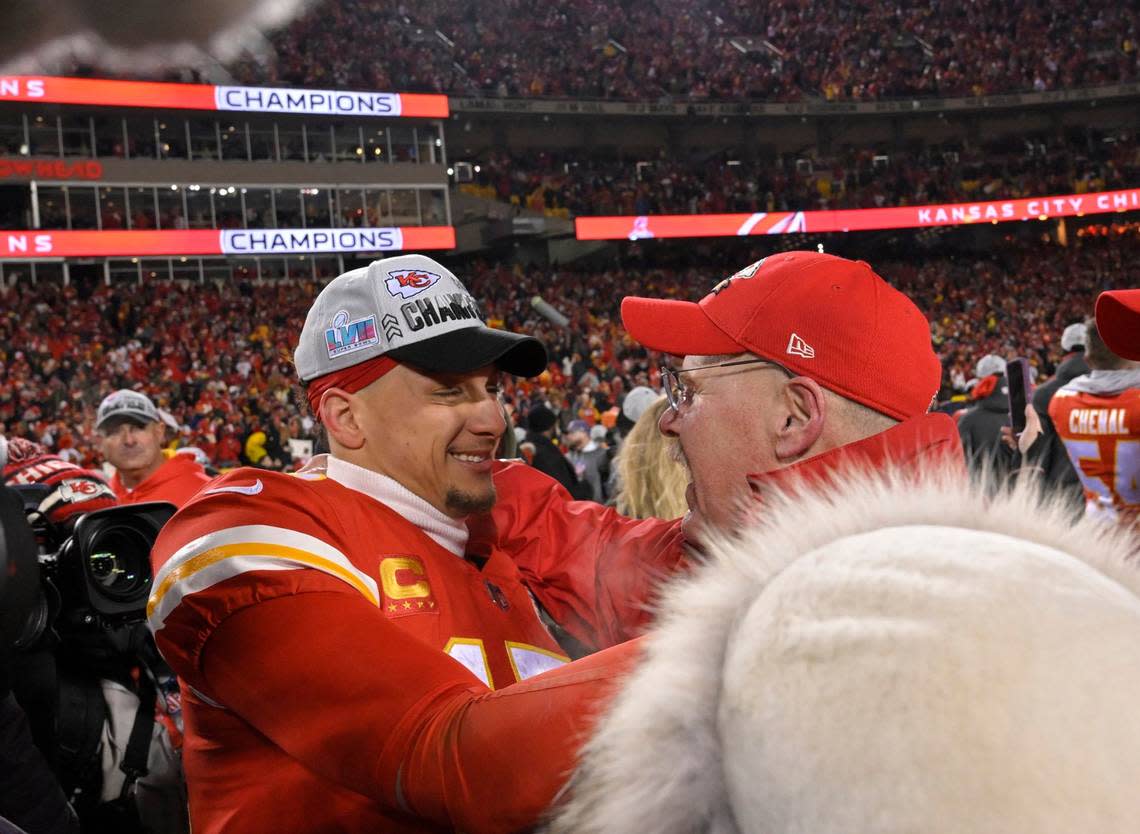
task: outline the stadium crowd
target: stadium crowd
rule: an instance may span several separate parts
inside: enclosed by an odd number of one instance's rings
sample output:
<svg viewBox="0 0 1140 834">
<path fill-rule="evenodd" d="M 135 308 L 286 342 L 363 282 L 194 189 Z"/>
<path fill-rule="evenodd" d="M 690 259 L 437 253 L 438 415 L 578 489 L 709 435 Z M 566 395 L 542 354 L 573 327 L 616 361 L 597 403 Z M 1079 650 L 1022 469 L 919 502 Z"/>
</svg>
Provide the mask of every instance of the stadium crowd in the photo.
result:
<svg viewBox="0 0 1140 834">
<path fill-rule="evenodd" d="M 771 653 L 701 629 L 752 616 L 772 576 L 730 571 L 708 586 L 678 586 L 676 611 L 649 607 L 662 577 L 685 568 L 682 546 L 761 514 L 776 546 L 750 561 L 795 579 L 793 533 L 835 537 L 805 543 L 807 582 L 834 602 L 868 598 L 826 572 L 831 557 L 848 576 L 851 554 L 826 548 L 860 536 L 867 570 L 904 572 L 881 555 L 929 559 L 917 579 L 993 556 L 961 589 L 905 581 L 905 606 L 868 608 L 870 629 L 939 609 L 916 663 L 891 646 L 839 685 L 863 682 L 870 710 L 848 697 L 836 726 L 798 738 L 769 721 L 754 737 L 791 739 L 771 772 L 809 771 L 803 750 L 862 774 L 870 764 L 889 775 L 880 806 L 838 799 L 836 819 L 889 819 L 903 756 L 859 742 L 883 723 L 883 681 L 917 669 L 903 701 L 961 684 L 961 635 L 1005 597 L 1023 622 L 984 623 L 1004 670 L 1051 669 L 1010 696 L 982 669 L 969 708 L 927 697 L 930 715 L 955 713 L 967 728 L 1012 712 L 1029 716 L 1018 748 L 1090 777 L 1055 806 L 1038 779 L 1019 806 L 1045 822 L 1136 814 L 1125 775 L 1139 746 L 1099 719 L 1127 713 L 1125 698 L 1085 700 L 1104 671 L 1140 674 L 1130 621 L 1115 629 L 1073 630 L 1072 582 L 1041 583 L 1042 570 L 1088 582 L 1082 623 L 1103 615 L 1105 579 L 1119 583 L 1136 542 L 1072 522 L 1057 505 L 967 494 L 958 438 L 971 465 L 1008 460 L 1008 475 L 1050 478 L 1059 460 L 1092 511 L 1132 524 L 1136 478 L 1127 431 L 1140 411 L 1140 364 L 1110 354 L 1088 315 L 1100 291 L 1135 285 L 1140 222 L 1119 217 L 856 235 L 627 242 L 566 265 L 526 264 L 539 249 L 516 241 L 514 255 L 448 258 L 492 326 L 538 337 L 550 355 L 545 369 L 534 341 L 480 328 L 448 280 L 422 281 L 433 260 L 400 257 L 387 278 L 462 327 L 437 338 L 420 322 L 400 353 L 376 337 L 375 317 L 346 322 L 365 292 L 382 326 L 413 305 L 383 297 L 380 268 L 327 285 L 340 256 L 259 262 L 211 260 L 146 282 L 147 262 L 93 264 L 49 265 L 26 280 L 19 262 L 0 271 L 0 441 L 8 479 L 34 489 L 3 493 L 21 527 L 4 527 L 5 580 L 22 579 L 28 611 L 0 618 L 0 773 L 0 791 L 60 815 L 52 834 L 92 830 L 188 832 L 187 795 L 196 830 L 528 830 L 550 804 L 597 709 L 638 658 L 681 644 L 715 649 L 681 654 L 711 662 L 674 691 L 643 671 L 624 697 L 653 713 L 698 702 L 724 716 L 754 701 L 760 674 L 717 681 L 721 660 Z M 654 101 L 847 101 L 1059 90 L 1140 78 L 1140 5 L 1094 9 L 1035 1 L 911 4 L 721 0 L 552 4 L 313 0 L 306 14 L 232 68 L 235 83 Z M 1083 136 L 902 152 L 844 148 L 836 156 L 759 159 L 753 154 L 637 160 L 491 154 L 469 191 L 551 214 L 810 210 L 996 199 L 1134 186 L 1140 176 L 1140 147 L 1133 136 Z M 445 205 L 406 211 L 321 187 L 284 206 L 265 188 L 163 208 L 155 190 L 131 205 L 128 191 L 103 184 L 56 187 L 36 225 L 115 229 L 362 225 L 442 219 Z M 918 787 L 936 798 L 956 785 L 962 819 L 1012 818 L 1009 802 L 980 803 L 1001 780 L 977 778 L 977 743 L 951 726 L 947 776 Z M 75 527 L 72 541 L 50 554 L 92 500 L 192 502 L 140 549 L 147 526 Z M 1025 430 L 1003 429 L 1023 376 L 1011 357 L 1026 357 L 1039 380 L 1092 370 L 1048 417 L 1027 405 Z M 897 466 L 946 471 L 918 490 L 904 477 L 869 503 L 870 481 L 813 505 L 810 485 Z M 629 766 L 591 795 L 587 763 L 567 792 L 584 807 L 650 769 Z M 664 750 L 716 750 L 705 772 L 735 780 L 730 745 L 682 739 Z M 642 802 L 625 829 L 605 817 L 589 830 L 563 815 L 560 832 L 660 830 Z M 653 519 L 637 524 L 595 504 L 562 502 L 535 468 L 555 476 L 572 494 Z M 634 641 L 654 609 L 693 632 Z M 651 795 L 678 761 L 632 733 L 635 748 L 661 764 L 643 795 Z M 728 788 L 692 779 L 692 816 L 704 816 Z M 266 470 L 293 470 L 326 442 L 333 454 L 293 479 Z M 54 770 L 67 794 L 32 783 L 29 763 Z M 818 730 L 820 709 L 787 687 L 783 695 Z M 865 257 L 908 301 L 860 266 L 812 251 Z M 791 337 L 768 344 L 770 320 L 805 321 Z M 941 406 L 959 417 L 925 413 L 941 366 Z M 978 425 L 997 454 L 984 459 L 968 440 Z M 743 365 L 715 377 L 711 387 L 680 374 Z M 645 346 L 688 355 L 681 370 L 658 369 L 669 358 Z M 699 299 L 721 282 L 703 311 L 660 299 Z M 954 818 L 933 802 L 919 803 L 919 818 Z M 832 796 L 793 788 L 817 812 Z M 752 822 L 745 813 L 718 809 L 717 820 Z M 74 470 L 114 465 L 114 479 Z M 518 451 L 532 466 L 489 459 Z M 1059 741 L 1050 719 L 1078 728 Z M 742 758 L 746 781 L 766 765 Z M 1116 331 L 1135 335 L 1135 319 L 1117 319 Z M 731 721 L 739 739 L 760 725 Z M 320 721 L 305 697 L 321 691 Z M 804 694 L 836 691 L 807 679 Z"/>
<path fill-rule="evenodd" d="M 0 377 L 0 427 L 6 435 L 32 438 L 86 466 L 98 462 L 93 442 L 95 408 L 104 396 L 121 387 L 145 391 L 169 416 L 171 445 L 199 447 L 213 467 L 224 468 L 246 463 L 280 468 L 293 464 L 290 440 L 312 440 L 316 433 L 296 384 L 290 356 L 308 305 L 319 289 L 315 282 L 292 279 L 258 282 L 238 277 L 229 283 L 71 284 L 18 281 L 0 291 Z M 616 408 L 628 391 L 641 384 L 659 388 L 658 357 L 631 342 L 621 326 L 618 305 L 624 295 L 650 292 L 677 298 L 698 299 L 723 274 L 766 253 L 757 250 L 718 257 L 710 249 L 708 263 L 670 268 L 644 267 L 633 254 L 625 263 L 594 268 L 530 267 L 478 261 L 458 267 L 493 325 L 540 336 L 551 353 L 549 369 L 534 381 L 508 382 L 506 404 L 521 428 L 531 407 L 542 404 L 556 413 L 563 428 L 573 419 L 612 427 Z M 932 321 L 932 337 L 945 367 L 946 393 L 964 389 L 978 359 L 987 353 L 1027 356 L 1044 379 L 1063 355 L 1059 340 L 1064 326 L 1086 315 L 1097 292 L 1118 286 L 1140 254 L 1140 240 L 1134 230 L 1125 235 L 1081 236 L 1069 247 L 1008 241 L 994 254 L 880 260 L 879 273 L 913 297 Z M 536 312 L 533 299 L 541 297 L 570 320 L 563 327 Z"/>
<path fill-rule="evenodd" d="M 1105 137 L 1027 138 L 986 143 L 976 147 L 929 147 L 910 152 L 848 148 L 831 157 L 786 155 L 769 159 L 746 159 L 723 153 L 693 160 L 658 158 L 617 160 L 547 152 L 516 155 L 493 151 L 480 160 L 474 182 L 460 185 L 461 191 L 555 216 L 568 217 L 582 215 L 823 210 L 974 201 L 1101 191 L 1127 187 L 1140 180 L 1140 146 L 1133 135 Z"/>
<path fill-rule="evenodd" d="M 720 0 L 604 3 L 597 0 L 552 5 L 540 10 L 516 0 L 495 4 L 343 0 L 315 4 L 306 14 L 272 36 L 268 55 L 241 60 L 233 73 L 244 83 L 440 92 L 511 97 L 576 97 L 645 100 L 761 99 L 787 102 L 808 98 L 867 100 L 909 96 L 964 96 L 1063 89 L 1137 79 L 1140 74 L 1140 14 L 1134 4 L 1089 7 L 1032 0 L 1010 3 L 986 0 L 968 4 L 918 3 L 905 6 L 836 0 L 807 4 L 782 0 L 761 4 Z M 381 54 L 343 47 L 347 42 L 384 44 Z"/>
</svg>

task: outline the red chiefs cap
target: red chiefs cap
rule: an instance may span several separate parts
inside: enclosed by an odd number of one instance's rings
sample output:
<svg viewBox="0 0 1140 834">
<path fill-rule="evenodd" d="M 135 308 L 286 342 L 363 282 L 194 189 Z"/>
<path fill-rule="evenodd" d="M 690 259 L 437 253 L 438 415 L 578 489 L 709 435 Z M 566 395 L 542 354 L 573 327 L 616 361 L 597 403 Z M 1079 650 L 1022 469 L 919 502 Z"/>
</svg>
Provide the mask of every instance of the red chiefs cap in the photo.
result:
<svg viewBox="0 0 1140 834">
<path fill-rule="evenodd" d="M 1095 316 L 1098 332 L 1105 343 L 1116 355 L 1129 360 L 1140 360 L 1140 289 L 1105 291 L 1098 297 L 1095 308 Z"/>
<path fill-rule="evenodd" d="M 768 257 L 723 280 L 698 303 L 627 296 L 622 303 L 622 319 L 630 334 L 648 348 L 676 355 L 708 355 L 752 353 L 808 377 L 839 394 L 899 420 L 927 413 L 938 390 L 943 368 L 932 347 L 929 322 L 910 299 L 886 283 L 867 263 L 809 251 L 794 251 Z"/>
</svg>

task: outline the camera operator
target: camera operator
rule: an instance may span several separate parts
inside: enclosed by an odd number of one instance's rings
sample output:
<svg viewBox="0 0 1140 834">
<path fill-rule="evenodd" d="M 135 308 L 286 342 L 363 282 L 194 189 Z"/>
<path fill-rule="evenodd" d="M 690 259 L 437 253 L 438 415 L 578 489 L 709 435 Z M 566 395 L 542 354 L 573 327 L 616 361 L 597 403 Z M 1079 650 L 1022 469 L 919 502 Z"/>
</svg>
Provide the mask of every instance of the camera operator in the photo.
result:
<svg viewBox="0 0 1140 834">
<path fill-rule="evenodd" d="M 118 501 L 102 476 L 49 453 L 39 444 L 24 438 L 3 439 L 3 464 L 0 468 L 2 484 L 21 490 L 36 490 L 23 492 L 24 509 L 34 529 L 40 528 L 39 540 L 35 544 L 40 552 L 54 552 L 62 542 L 75 519 L 83 513 L 114 506 Z M 45 635 L 34 647 L 26 637 L 21 650 L 14 658 L 18 673 L 15 683 L 16 696 L 28 714 L 33 738 L 48 759 L 55 767 L 58 742 L 56 735 L 58 690 L 55 650 L 49 635 Z"/>
<path fill-rule="evenodd" d="M 27 718 L 12 694 L 10 666 L 11 650 L 17 639 L 24 620 L 23 614 L 31 606 L 37 592 L 39 580 L 34 536 L 24 516 L 23 503 L 18 495 L 6 488 L 0 488 L 0 831 L 12 830 L 4 826 L 19 825 L 30 834 L 78 834 L 78 820 L 42 753 L 34 744 Z M 0 448 L 5 441 L 0 436 Z"/>
<path fill-rule="evenodd" d="M 98 569 L 77 539 L 84 519 L 115 512 L 116 497 L 100 473 L 84 469 L 47 452 L 40 445 L 22 438 L 0 439 L 0 448 L 7 460 L 0 470 L 32 526 L 31 559 L 45 564 L 33 605 L 25 605 L 18 650 L 11 655 L 12 686 L 16 699 L 27 713 L 33 739 L 77 808 L 83 832 L 158 832 L 175 834 L 188 830 L 181 766 L 181 716 L 176 680 L 157 654 L 142 621 L 150 580 L 145 533 L 136 548 L 143 570 L 132 570 L 122 558 L 132 541 L 106 541 L 92 549 L 103 570 Z M 151 520 L 154 534 L 173 510 L 171 505 L 151 505 L 128 511 Z M 91 598 L 91 582 L 111 603 L 102 609 Z"/>
</svg>

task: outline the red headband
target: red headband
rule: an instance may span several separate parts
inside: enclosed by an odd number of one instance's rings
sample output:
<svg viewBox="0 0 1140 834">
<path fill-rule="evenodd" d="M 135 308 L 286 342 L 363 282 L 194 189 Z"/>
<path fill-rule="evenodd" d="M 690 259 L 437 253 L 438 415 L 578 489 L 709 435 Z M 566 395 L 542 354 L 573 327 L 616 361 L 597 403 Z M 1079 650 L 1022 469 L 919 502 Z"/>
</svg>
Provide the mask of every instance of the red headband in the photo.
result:
<svg viewBox="0 0 1140 834">
<path fill-rule="evenodd" d="M 339 388 L 351 393 L 355 393 L 378 379 L 398 365 L 396 361 L 387 356 L 380 356 L 373 359 L 316 378 L 309 382 L 306 393 L 311 410 L 317 421 L 321 422 L 320 405 L 323 394 L 331 388 Z"/>
</svg>

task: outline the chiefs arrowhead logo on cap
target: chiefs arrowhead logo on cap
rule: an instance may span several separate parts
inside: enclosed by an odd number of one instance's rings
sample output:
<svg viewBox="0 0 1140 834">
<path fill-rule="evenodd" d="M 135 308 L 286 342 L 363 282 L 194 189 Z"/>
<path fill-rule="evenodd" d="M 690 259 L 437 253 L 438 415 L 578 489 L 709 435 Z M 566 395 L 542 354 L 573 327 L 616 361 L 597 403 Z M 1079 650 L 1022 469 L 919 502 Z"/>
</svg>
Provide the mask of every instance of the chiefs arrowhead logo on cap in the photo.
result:
<svg viewBox="0 0 1140 834">
<path fill-rule="evenodd" d="M 405 269 L 387 272 L 389 277 L 384 281 L 389 294 L 395 297 L 411 298 L 429 288 L 439 281 L 442 276 L 438 274 L 421 270 Z"/>
<path fill-rule="evenodd" d="M 762 259 L 740 270 L 729 277 L 722 280 L 712 288 L 711 294 L 718 294 L 729 286 L 734 280 L 752 278 L 763 264 L 766 259 Z"/>
</svg>

